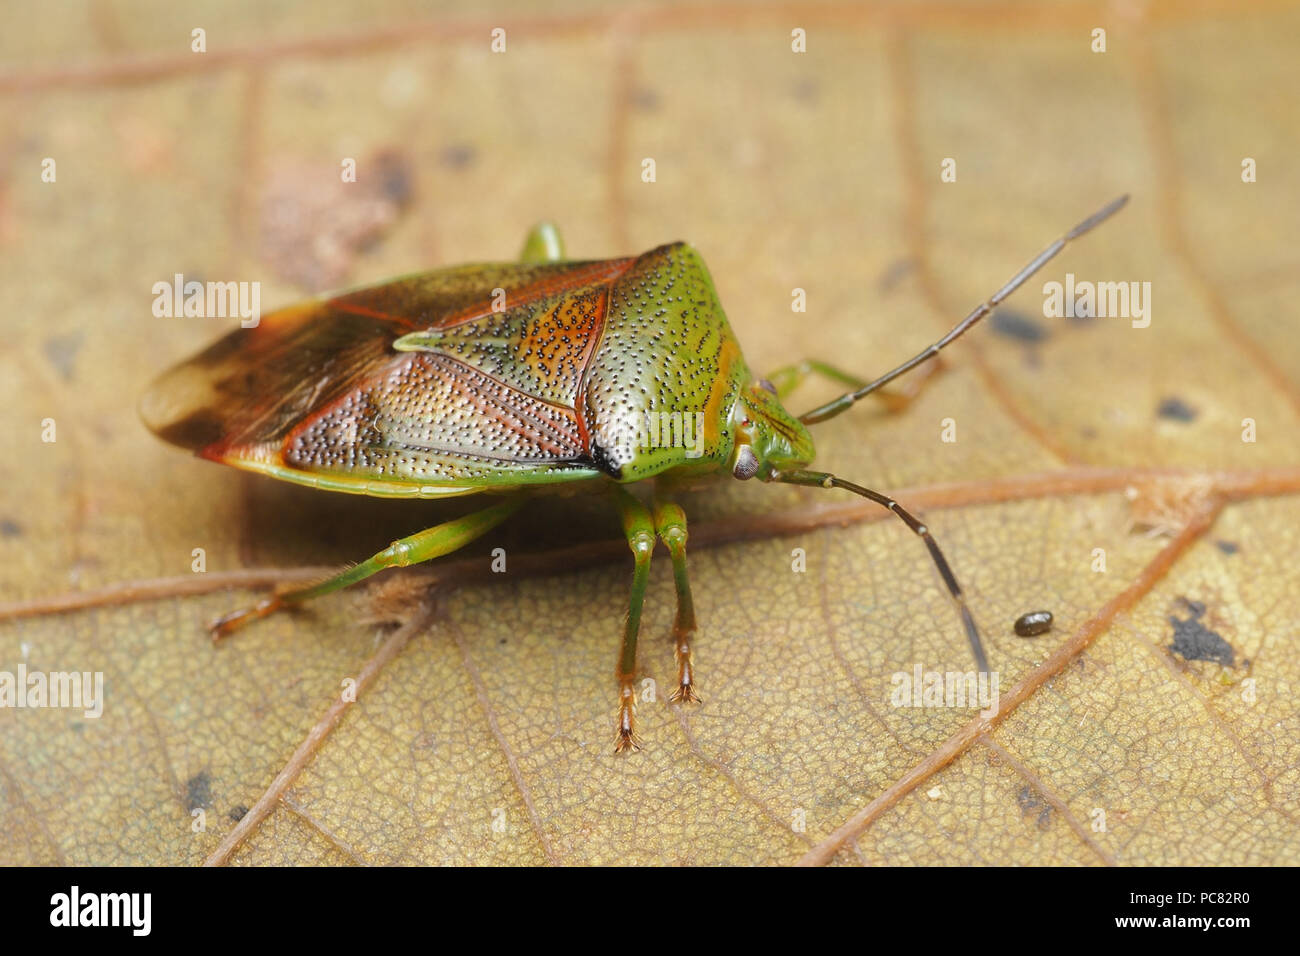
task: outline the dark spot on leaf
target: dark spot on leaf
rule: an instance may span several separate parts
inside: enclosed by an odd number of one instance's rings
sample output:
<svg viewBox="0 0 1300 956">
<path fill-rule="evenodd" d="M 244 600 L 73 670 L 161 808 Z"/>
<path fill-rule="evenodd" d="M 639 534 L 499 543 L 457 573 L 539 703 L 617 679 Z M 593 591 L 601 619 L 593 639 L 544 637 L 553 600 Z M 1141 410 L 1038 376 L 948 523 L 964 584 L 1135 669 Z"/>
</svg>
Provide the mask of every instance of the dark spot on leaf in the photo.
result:
<svg viewBox="0 0 1300 956">
<path fill-rule="evenodd" d="M 634 107 L 640 110 L 648 112 L 656 110 L 660 104 L 660 97 L 657 91 L 647 88 L 638 88 L 631 93 L 631 102 Z"/>
<path fill-rule="evenodd" d="M 411 200 L 414 193 L 414 171 L 408 158 L 396 150 L 387 150 L 380 153 L 372 159 L 382 195 L 399 207 L 405 207 Z"/>
<path fill-rule="evenodd" d="M 797 81 L 792 88 L 792 94 L 798 100 L 805 103 L 816 103 L 820 97 L 820 87 L 816 81 L 808 78 L 804 78 Z"/>
<path fill-rule="evenodd" d="M 0 536 L 7 537 L 15 537 L 22 534 L 22 527 L 10 518 L 0 519 Z"/>
<path fill-rule="evenodd" d="M 80 332 L 57 336 L 52 336 L 46 339 L 43 344 L 44 355 L 65 382 L 69 382 L 73 380 L 75 358 L 81 346 L 83 338 Z"/>
<path fill-rule="evenodd" d="M 891 291 L 915 268 L 915 260 L 908 258 L 904 258 L 895 261 L 884 270 L 877 280 L 878 290 L 883 294 Z"/>
<path fill-rule="evenodd" d="M 1241 549 L 1237 543 L 1224 540 L 1217 540 L 1215 543 L 1219 550 L 1228 555 L 1236 554 Z"/>
<path fill-rule="evenodd" d="M 1025 313 L 1000 307 L 990 318 L 991 326 L 996 333 L 1005 337 L 1028 343 L 1036 343 L 1046 339 L 1050 334 L 1042 323 Z"/>
<path fill-rule="evenodd" d="M 233 822 L 237 823 L 245 817 L 249 811 L 248 806 L 240 805 L 231 809 L 228 814 L 228 818 Z"/>
<path fill-rule="evenodd" d="M 1040 830 L 1045 830 L 1049 827 L 1052 807 L 1044 797 L 1027 784 L 1017 793 L 1017 802 L 1023 815 L 1027 817 L 1036 814 L 1036 824 Z"/>
<path fill-rule="evenodd" d="M 1181 399 L 1175 396 L 1163 398 L 1157 409 L 1157 415 L 1162 418 L 1183 422 L 1192 422 L 1199 416 L 1197 410 L 1188 405 Z"/>
<path fill-rule="evenodd" d="M 281 276 L 313 292 L 343 285 L 358 255 L 375 246 L 391 229 L 412 201 L 415 180 L 413 165 L 406 152 L 396 147 L 384 147 L 356 161 L 356 182 L 341 181 L 339 168 L 334 162 L 302 160 L 288 155 L 269 157 L 258 200 L 261 257 Z"/>
<path fill-rule="evenodd" d="M 186 807 L 192 811 L 201 807 L 209 806 L 211 802 L 211 780 L 209 772 L 204 770 L 189 779 L 186 784 Z"/>
<path fill-rule="evenodd" d="M 1212 660 L 1229 667 L 1234 666 L 1235 654 L 1232 646 L 1217 633 L 1205 627 L 1200 619 L 1205 613 L 1206 607 L 1203 603 L 1179 598 L 1191 614 L 1185 620 L 1172 615 L 1168 618 L 1174 629 L 1174 639 L 1167 649 L 1187 660 Z"/>
<path fill-rule="evenodd" d="M 326 92 L 319 84 L 309 81 L 302 81 L 295 92 L 300 101 L 314 108 L 318 107 L 327 100 Z"/>
<path fill-rule="evenodd" d="M 471 144 L 454 144 L 443 148 L 439 154 L 439 162 L 443 165 L 453 169 L 463 169 L 473 164 L 477 157 L 477 149 Z"/>
</svg>

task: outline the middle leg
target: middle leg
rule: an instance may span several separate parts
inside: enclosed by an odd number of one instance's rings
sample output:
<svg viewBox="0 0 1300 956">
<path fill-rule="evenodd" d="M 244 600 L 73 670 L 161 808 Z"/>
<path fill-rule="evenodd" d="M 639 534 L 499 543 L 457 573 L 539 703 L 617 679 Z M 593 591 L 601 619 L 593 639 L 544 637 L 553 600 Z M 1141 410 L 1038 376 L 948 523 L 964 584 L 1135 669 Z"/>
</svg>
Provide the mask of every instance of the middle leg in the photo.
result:
<svg viewBox="0 0 1300 956">
<path fill-rule="evenodd" d="M 673 630 L 675 659 L 678 667 L 678 687 L 670 699 L 687 703 L 701 701 L 696 693 L 691 645 L 697 626 L 686 562 L 687 525 L 684 511 L 676 502 L 669 499 L 656 487 L 654 507 L 654 518 L 656 531 L 668 550 L 672 560 L 677 598 L 677 607 Z"/>
</svg>

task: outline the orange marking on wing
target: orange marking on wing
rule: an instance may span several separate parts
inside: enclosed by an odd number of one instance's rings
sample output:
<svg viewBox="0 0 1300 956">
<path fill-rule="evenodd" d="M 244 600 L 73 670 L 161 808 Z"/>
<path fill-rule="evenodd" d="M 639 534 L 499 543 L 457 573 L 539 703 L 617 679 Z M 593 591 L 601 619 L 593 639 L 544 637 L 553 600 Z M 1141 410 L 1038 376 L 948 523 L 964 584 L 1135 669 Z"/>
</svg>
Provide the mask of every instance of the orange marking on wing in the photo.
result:
<svg viewBox="0 0 1300 956">
<path fill-rule="evenodd" d="M 706 404 L 703 420 L 706 433 L 706 442 L 715 442 L 720 438 L 721 425 L 731 413 L 731 409 L 722 409 L 721 403 L 727 390 L 732 368 L 741 355 L 738 343 L 733 336 L 725 339 L 719 355 L 718 372 L 710 391 Z"/>
<path fill-rule="evenodd" d="M 534 300 L 569 291 L 601 281 L 609 283 L 622 276 L 636 260 L 635 256 L 619 259 L 599 261 L 586 266 L 572 268 L 555 276 L 538 280 L 508 294 L 507 307 L 512 308 Z M 484 305 L 476 305 L 448 315 L 436 324 L 436 328 L 445 329 L 487 317 L 494 313 L 490 302 Z"/>
<path fill-rule="evenodd" d="M 591 444 L 590 431 L 586 418 L 587 404 L 585 400 L 590 365 L 596 352 L 596 347 L 603 335 L 607 319 L 612 287 L 606 285 L 598 306 L 596 319 L 592 333 L 589 337 L 580 365 L 581 369 L 575 401 L 575 415 L 584 454 L 591 455 Z"/>
<path fill-rule="evenodd" d="M 366 317 L 399 323 L 408 326 L 414 325 L 410 319 L 382 312 L 351 303 L 335 301 L 329 304 L 334 310 Z"/>
</svg>

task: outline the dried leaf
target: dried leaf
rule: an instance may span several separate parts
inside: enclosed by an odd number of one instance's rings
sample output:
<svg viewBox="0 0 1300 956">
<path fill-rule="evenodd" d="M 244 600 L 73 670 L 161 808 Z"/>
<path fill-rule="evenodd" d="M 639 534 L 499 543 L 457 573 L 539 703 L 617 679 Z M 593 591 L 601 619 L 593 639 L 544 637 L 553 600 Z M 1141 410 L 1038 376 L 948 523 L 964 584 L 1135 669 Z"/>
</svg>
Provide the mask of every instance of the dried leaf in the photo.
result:
<svg viewBox="0 0 1300 956">
<path fill-rule="evenodd" d="M 1285 165 L 1300 149 L 1289 91 L 1297 87 L 1296 12 L 1165 5 L 1109 17 L 1109 53 L 1090 52 L 1091 14 L 1041 11 L 1026 32 L 999 6 L 664 9 L 628 21 L 616 12 L 550 11 L 541 31 L 510 28 L 507 53 L 488 53 L 489 26 L 470 11 L 430 24 L 325 4 L 308 28 L 278 3 L 253 18 L 212 6 L 208 55 L 175 46 L 203 16 L 169 9 L 112 23 L 113 53 L 100 49 L 103 21 L 4 34 L 0 275 L 5 456 L 0 464 L 0 671 L 103 671 L 103 716 L 58 709 L 0 709 L 0 863 L 959 863 L 1300 863 L 1299 617 L 1300 339 L 1295 334 L 1298 181 Z M 865 407 L 818 428 L 819 463 L 922 509 L 966 588 L 1000 677 L 1000 709 L 987 721 L 974 708 L 893 706 L 898 674 L 969 670 L 968 650 L 922 547 L 896 520 L 827 491 L 728 484 L 690 497 L 701 706 L 670 706 L 672 581 L 665 557 L 653 566 L 640 660 L 659 693 L 642 707 L 644 752 L 613 756 L 614 666 L 630 568 L 611 513 L 599 500 L 538 502 L 460 562 L 407 574 L 265 622 L 214 649 L 202 625 L 253 594 L 218 590 L 256 568 L 311 568 L 360 558 L 463 507 L 356 500 L 281 486 L 179 456 L 139 426 L 133 404 L 148 378 L 225 330 L 219 319 L 155 319 L 148 289 L 174 276 L 261 281 L 264 309 L 298 297 L 258 255 L 259 202 L 277 157 L 368 157 L 397 141 L 414 165 L 413 207 L 352 270 L 359 282 L 460 261 L 510 257 L 536 219 L 561 220 L 574 256 L 612 256 L 683 237 L 703 251 L 752 366 L 770 368 L 804 354 L 879 373 L 930 342 L 1056 234 L 1115 194 L 1132 193 L 1130 208 L 1051 266 L 1046 279 L 1151 282 L 1151 321 L 1041 318 L 1038 282 L 1017 294 L 1013 317 L 973 332 L 907 408 Z M 1041 607 L 1056 615 L 1050 634 L 1016 638 L 1013 619 Z M 511 571 L 487 574 L 487 548 L 506 546 Z M 810 384 L 793 404 L 811 407 L 834 390 Z M 791 24 L 808 29 L 808 53 L 790 52 Z M 792 288 L 807 291 L 808 314 L 789 313 Z M 1258 160 L 1258 183 L 1241 182 L 1242 158 Z M 940 182 L 943 158 L 957 159 L 958 182 Z M 643 157 L 656 158 L 657 183 L 640 181 Z M 43 158 L 57 160 L 57 183 L 40 181 Z"/>
</svg>

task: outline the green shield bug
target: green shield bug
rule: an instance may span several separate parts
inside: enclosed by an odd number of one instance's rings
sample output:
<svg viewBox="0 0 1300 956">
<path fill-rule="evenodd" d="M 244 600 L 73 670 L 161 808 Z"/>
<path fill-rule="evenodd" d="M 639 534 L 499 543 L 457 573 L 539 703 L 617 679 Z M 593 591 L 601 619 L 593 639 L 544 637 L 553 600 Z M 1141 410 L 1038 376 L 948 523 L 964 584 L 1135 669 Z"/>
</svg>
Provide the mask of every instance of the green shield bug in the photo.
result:
<svg viewBox="0 0 1300 956">
<path fill-rule="evenodd" d="M 871 382 L 814 360 L 790 366 L 763 380 L 751 375 L 698 252 L 684 243 L 665 245 L 635 257 L 568 262 L 555 229 L 543 224 L 531 233 L 519 261 L 441 269 L 281 309 L 251 328 L 237 330 L 162 375 L 141 399 L 142 419 L 156 434 L 207 459 L 324 490 L 388 497 L 431 498 L 493 493 L 503 498 L 489 507 L 411 535 L 315 586 L 276 594 L 213 623 L 215 637 L 278 609 L 346 587 L 386 568 L 406 566 L 450 553 L 496 527 L 533 494 L 563 486 L 613 498 L 634 560 L 630 599 L 618 662 L 617 751 L 637 747 L 634 682 L 641 609 L 656 538 L 664 543 L 673 565 L 677 599 L 674 639 L 679 682 L 673 700 L 698 701 L 691 643 L 696 627 L 686 562 L 687 523 L 672 486 L 712 475 L 842 489 L 887 507 L 923 540 L 951 596 L 980 670 L 989 669 L 979 633 L 949 564 L 926 525 L 888 496 L 807 466 L 815 459 L 809 426 L 827 420 L 928 360 L 988 314 L 1066 245 L 1119 210 L 1128 199 L 1120 197 L 1056 240 L 935 344 Z M 783 399 L 808 374 L 821 374 L 853 388 L 834 400 L 797 417 L 785 410 Z M 655 486 L 649 508 L 625 486 L 649 479 Z"/>
</svg>

